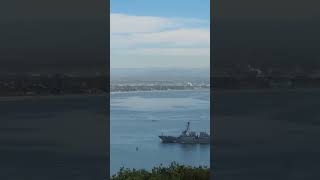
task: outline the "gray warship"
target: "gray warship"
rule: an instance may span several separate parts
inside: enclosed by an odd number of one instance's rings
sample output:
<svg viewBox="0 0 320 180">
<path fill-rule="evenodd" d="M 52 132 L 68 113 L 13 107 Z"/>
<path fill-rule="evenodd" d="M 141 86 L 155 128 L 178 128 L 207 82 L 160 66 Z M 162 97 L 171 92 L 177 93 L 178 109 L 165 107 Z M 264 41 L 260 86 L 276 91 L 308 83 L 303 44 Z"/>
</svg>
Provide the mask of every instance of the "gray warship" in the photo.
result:
<svg viewBox="0 0 320 180">
<path fill-rule="evenodd" d="M 192 131 L 190 131 L 190 122 L 188 122 L 187 125 L 186 129 L 183 131 L 182 131 L 181 135 L 177 136 L 168 136 L 162 135 L 158 137 L 161 139 L 162 143 L 170 143 L 189 144 L 209 144 L 210 142 L 210 136 L 208 133 L 204 132 L 200 132 L 199 135 Z"/>
</svg>

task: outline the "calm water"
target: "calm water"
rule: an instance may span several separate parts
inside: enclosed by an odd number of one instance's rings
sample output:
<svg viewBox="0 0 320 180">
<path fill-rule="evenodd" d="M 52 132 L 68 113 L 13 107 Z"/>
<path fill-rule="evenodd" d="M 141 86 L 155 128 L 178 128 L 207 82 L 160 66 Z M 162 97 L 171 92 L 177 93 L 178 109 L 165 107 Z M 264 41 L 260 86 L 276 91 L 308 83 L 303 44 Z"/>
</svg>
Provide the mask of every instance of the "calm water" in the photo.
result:
<svg viewBox="0 0 320 180">
<path fill-rule="evenodd" d="M 285 180 L 309 180 L 320 179 L 319 169 L 320 163 L 320 146 L 319 142 L 320 136 L 320 89 L 308 89 L 286 90 L 269 90 L 217 91 L 213 93 L 214 98 L 215 152 L 215 157 L 213 167 L 216 179 L 231 180 Z"/>
<path fill-rule="evenodd" d="M 105 145 L 108 137 L 104 137 L 106 129 L 106 115 L 105 110 L 106 98 L 102 96 L 55 96 L 50 97 L 0 97 L 0 104 L 0 179 L 3 180 L 9 179 L 20 180 L 30 179 L 35 180 L 79 180 L 104 179 L 106 170 L 106 163 L 107 155 Z"/>
<path fill-rule="evenodd" d="M 209 132 L 210 127 L 209 108 L 210 99 L 208 90 L 196 90 L 194 91 L 171 91 L 139 92 L 117 93 L 111 95 L 111 163 L 111 174 L 116 173 L 121 167 L 134 168 L 141 168 L 150 169 L 154 166 L 162 164 L 165 165 L 169 164 L 173 161 L 183 164 L 195 166 L 204 165 L 209 167 L 210 155 L 210 145 L 191 145 L 169 144 L 162 144 L 157 136 L 162 134 L 179 135 L 186 126 L 187 121 L 191 121 L 191 129 L 195 131 L 205 131 Z"/>
<path fill-rule="evenodd" d="M 214 93 L 215 118 L 215 173 L 217 178 L 226 180 L 241 179 L 247 180 L 274 179 L 320 179 L 318 167 L 320 166 L 320 147 L 319 143 L 320 133 L 320 90 L 298 90 L 290 91 L 280 90 L 278 91 L 230 91 Z M 0 98 L 0 144 L 0 179 L 8 179 L 23 180 L 29 177 L 33 180 L 80 179 L 103 179 L 105 159 L 104 143 L 105 125 L 105 111 L 106 99 L 101 96 L 67 96 L 65 97 L 18 97 Z M 209 130 L 209 91 L 167 91 L 165 92 L 141 92 L 112 94 L 111 103 L 111 173 L 115 173 L 121 166 L 149 169 L 155 165 L 161 164 L 167 164 L 173 161 L 191 165 L 209 165 L 209 146 L 188 145 L 161 144 L 158 135 L 162 133 L 177 135 L 184 129 L 186 121 L 191 121 L 191 126 L 194 131 Z M 100 123 L 92 123 L 93 120 Z"/>
</svg>

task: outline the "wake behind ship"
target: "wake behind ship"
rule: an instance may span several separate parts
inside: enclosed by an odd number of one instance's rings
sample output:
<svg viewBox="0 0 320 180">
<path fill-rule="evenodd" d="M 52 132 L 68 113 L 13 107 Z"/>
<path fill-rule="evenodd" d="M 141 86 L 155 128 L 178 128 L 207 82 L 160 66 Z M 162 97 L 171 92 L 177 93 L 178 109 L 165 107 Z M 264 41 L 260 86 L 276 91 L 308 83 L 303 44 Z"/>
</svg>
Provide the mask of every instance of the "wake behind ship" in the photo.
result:
<svg viewBox="0 0 320 180">
<path fill-rule="evenodd" d="M 161 139 L 162 143 L 172 143 L 189 144 L 209 144 L 210 142 L 210 136 L 208 133 L 204 132 L 200 132 L 198 136 L 195 131 L 190 131 L 190 122 L 188 122 L 187 125 L 186 130 L 182 131 L 181 135 L 176 137 L 177 136 L 166 136 L 162 135 L 158 137 Z"/>
</svg>

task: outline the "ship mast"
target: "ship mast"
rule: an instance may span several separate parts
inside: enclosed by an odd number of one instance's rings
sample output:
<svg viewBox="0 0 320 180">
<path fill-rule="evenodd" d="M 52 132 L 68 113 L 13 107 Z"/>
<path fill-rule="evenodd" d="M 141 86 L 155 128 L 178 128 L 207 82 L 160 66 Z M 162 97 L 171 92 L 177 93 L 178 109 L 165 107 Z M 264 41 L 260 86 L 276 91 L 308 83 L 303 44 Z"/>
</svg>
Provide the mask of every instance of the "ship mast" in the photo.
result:
<svg viewBox="0 0 320 180">
<path fill-rule="evenodd" d="M 189 131 L 190 123 L 191 122 L 187 122 L 187 126 L 186 131 L 187 133 Z"/>
<path fill-rule="evenodd" d="M 186 130 L 183 131 L 182 134 L 186 135 L 186 134 L 189 130 L 190 122 L 188 122 L 187 125 Z"/>
</svg>

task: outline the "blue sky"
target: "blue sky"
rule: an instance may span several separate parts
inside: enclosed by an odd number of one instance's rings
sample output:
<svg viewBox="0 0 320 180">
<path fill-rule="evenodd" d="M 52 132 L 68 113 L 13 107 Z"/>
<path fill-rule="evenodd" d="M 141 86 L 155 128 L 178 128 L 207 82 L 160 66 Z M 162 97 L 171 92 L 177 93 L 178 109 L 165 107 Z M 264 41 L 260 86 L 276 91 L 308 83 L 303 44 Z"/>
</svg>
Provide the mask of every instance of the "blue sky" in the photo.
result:
<svg viewBox="0 0 320 180">
<path fill-rule="evenodd" d="M 210 59 L 210 31 L 209 27 L 210 17 L 210 0 L 111 0 L 111 68 L 148 68 L 152 67 L 167 68 L 208 68 Z"/>
<path fill-rule="evenodd" d="M 176 17 L 193 18 L 197 18 L 207 20 L 209 20 L 210 16 L 210 0 L 110 0 L 111 8 L 111 12 L 116 13 L 123 13 L 137 15 L 149 15 L 167 17 Z"/>
</svg>

